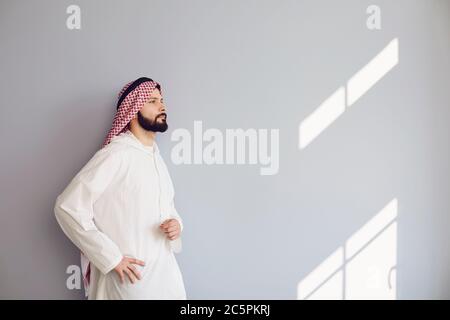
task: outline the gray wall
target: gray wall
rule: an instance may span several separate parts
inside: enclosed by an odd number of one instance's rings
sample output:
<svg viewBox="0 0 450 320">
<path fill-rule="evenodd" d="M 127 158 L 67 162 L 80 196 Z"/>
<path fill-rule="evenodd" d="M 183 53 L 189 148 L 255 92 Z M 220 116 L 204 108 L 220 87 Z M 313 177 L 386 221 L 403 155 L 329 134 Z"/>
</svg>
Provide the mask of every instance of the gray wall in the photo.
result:
<svg viewBox="0 0 450 320">
<path fill-rule="evenodd" d="M 78 251 L 59 229 L 53 214 L 54 200 L 102 143 L 114 115 L 117 92 L 125 83 L 140 76 L 149 76 L 161 82 L 168 109 L 169 130 L 157 138 L 175 184 L 177 209 L 185 220 L 184 249 L 178 256 L 189 299 L 247 298 L 296 299 L 298 284 L 393 200 L 397 203 L 395 235 L 385 249 L 396 254 L 388 267 L 396 269 L 396 299 L 450 299 L 449 212 L 449 110 L 450 2 L 445 0 L 362 1 L 358 0 L 334 1 L 217 1 L 196 0 L 184 1 L 34 1 L 0 0 L 1 135 L 3 139 L 0 168 L 0 298 L 82 299 L 82 291 L 66 288 L 67 266 L 79 264 Z M 204 129 L 279 129 L 279 172 L 274 175 L 259 175 L 259 165 L 174 165 L 170 156 L 175 143 L 170 136 L 179 127 L 193 132 L 194 120 L 202 120 Z M 299 125 L 394 39 L 398 39 L 398 63 L 303 150 L 299 148 Z M 81 7 L 81 30 L 68 30 L 66 8 L 73 3 Z M 373 3 L 381 8 L 381 30 L 368 30 L 366 8 Z M 345 298 L 352 297 L 347 285 Z"/>
</svg>

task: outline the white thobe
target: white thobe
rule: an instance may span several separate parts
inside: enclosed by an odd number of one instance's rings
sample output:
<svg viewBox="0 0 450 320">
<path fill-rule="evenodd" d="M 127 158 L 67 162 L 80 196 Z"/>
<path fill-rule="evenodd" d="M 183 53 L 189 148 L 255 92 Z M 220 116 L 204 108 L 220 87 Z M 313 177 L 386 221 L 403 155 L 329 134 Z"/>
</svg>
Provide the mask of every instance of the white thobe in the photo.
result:
<svg viewBox="0 0 450 320">
<path fill-rule="evenodd" d="M 152 146 L 144 146 L 130 130 L 114 137 L 108 145 L 97 151 L 94 155 L 57 198 L 54 210 L 57 221 L 66 235 L 85 255 L 91 263 L 91 269 L 88 299 L 187 299 L 182 275 L 174 253 L 181 251 L 181 237 L 171 241 L 158 226 L 167 219 L 174 218 L 178 220 L 183 231 L 183 222 L 174 205 L 174 188 L 169 174 L 155 141 Z M 133 257 L 145 262 L 145 266 L 134 265 L 143 277 L 132 284 L 126 275 L 123 284 L 114 270 L 124 256 Z"/>
</svg>

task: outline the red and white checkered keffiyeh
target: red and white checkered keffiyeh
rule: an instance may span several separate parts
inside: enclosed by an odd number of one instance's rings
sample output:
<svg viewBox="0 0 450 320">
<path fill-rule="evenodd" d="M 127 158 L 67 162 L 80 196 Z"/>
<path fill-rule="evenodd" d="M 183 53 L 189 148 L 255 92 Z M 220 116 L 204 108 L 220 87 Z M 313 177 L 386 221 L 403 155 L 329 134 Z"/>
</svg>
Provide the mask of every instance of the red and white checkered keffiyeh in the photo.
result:
<svg viewBox="0 0 450 320">
<path fill-rule="evenodd" d="M 128 124 L 141 109 L 144 104 L 148 101 L 155 88 L 159 89 L 161 96 L 162 92 L 160 84 L 148 78 L 144 78 L 146 79 L 130 92 L 125 97 L 120 104 L 114 117 L 112 126 L 108 133 L 104 142 L 102 148 L 109 144 L 113 138 L 121 133 L 129 130 Z M 88 296 L 90 281 L 90 262 L 85 255 L 81 251 L 81 266 L 85 291 L 85 295 Z M 136 81 L 142 81 L 143 77 L 134 81 L 127 83 L 118 94 L 119 101 L 126 89 Z"/>
<path fill-rule="evenodd" d="M 103 147 L 107 145 L 111 141 L 113 137 L 119 134 L 128 130 L 128 124 L 138 112 L 142 107 L 149 99 L 152 92 L 158 87 L 162 96 L 161 87 L 157 82 L 153 81 L 145 81 L 140 84 L 133 90 L 127 95 L 120 105 L 114 118 L 112 127 L 108 133 L 106 138 L 103 144 Z M 126 84 L 120 92 L 118 98 L 118 100 L 125 91 L 134 81 L 133 81 Z"/>
</svg>

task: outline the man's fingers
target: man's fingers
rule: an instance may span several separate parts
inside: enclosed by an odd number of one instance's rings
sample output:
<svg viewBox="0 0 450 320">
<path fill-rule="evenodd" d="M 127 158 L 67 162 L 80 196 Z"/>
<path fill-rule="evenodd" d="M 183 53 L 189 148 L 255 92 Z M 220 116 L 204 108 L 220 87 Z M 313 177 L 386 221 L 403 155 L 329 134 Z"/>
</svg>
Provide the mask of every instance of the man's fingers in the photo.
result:
<svg viewBox="0 0 450 320">
<path fill-rule="evenodd" d="M 177 224 L 177 220 L 173 218 L 169 219 L 168 219 L 163 222 L 160 226 L 160 227 L 165 228 L 173 226 L 176 226 Z"/>
<path fill-rule="evenodd" d="M 164 233 L 175 232 L 177 231 L 177 228 L 175 227 L 171 227 L 173 228 L 168 228 L 163 230 Z"/>
<path fill-rule="evenodd" d="M 125 279 L 127 275 L 131 283 L 135 283 L 136 281 L 141 279 L 141 275 L 134 265 L 132 264 L 142 265 L 140 266 L 145 266 L 145 262 L 141 260 L 125 256 L 120 264 L 116 269 L 115 269 L 120 279 L 120 283 L 124 285 Z"/>
<path fill-rule="evenodd" d="M 172 240 L 176 239 L 178 234 L 179 234 L 179 228 L 177 220 L 173 218 L 174 219 L 169 219 L 165 221 L 164 222 L 164 223 L 160 225 L 160 227 L 162 230 L 170 240 Z"/>
<path fill-rule="evenodd" d="M 133 284 L 135 283 L 136 279 L 131 270 L 127 268 L 125 269 L 124 270 L 124 271 L 128 276 L 130 280 Z"/>
<path fill-rule="evenodd" d="M 172 219 L 170 223 L 169 224 L 170 227 L 177 227 L 179 223 L 178 222 L 176 219 Z"/>
<path fill-rule="evenodd" d="M 129 261 L 130 263 L 139 264 L 137 265 L 145 266 L 145 262 L 138 259 L 132 258 L 130 258 Z"/>
<path fill-rule="evenodd" d="M 139 272 L 134 266 L 130 264 L 128 267 L 133 273 L 136 277 L 136 278 L 140 280 L 141 278 L 141 276 Z"/>
<path fill-rule="evenodd" d="M 172 220 L 174 219 L 166 219 L 161 225 L 161 226 L 165 226 L 166 225 Z"/>
<path fill-rule="evenodd" d="M 121 284 L 122 283 L 123 285 L 124 281 L 124 275 L 122 270 L 119 270 L 118 272 Z"/>
<path fill-rule="evenodd" d="M 173 240 L 177 238 L 179 234 L 176 232 L 172 232 L 174 233 L 169 233 L 168 236 L 170 240 Z"/>
</svg>

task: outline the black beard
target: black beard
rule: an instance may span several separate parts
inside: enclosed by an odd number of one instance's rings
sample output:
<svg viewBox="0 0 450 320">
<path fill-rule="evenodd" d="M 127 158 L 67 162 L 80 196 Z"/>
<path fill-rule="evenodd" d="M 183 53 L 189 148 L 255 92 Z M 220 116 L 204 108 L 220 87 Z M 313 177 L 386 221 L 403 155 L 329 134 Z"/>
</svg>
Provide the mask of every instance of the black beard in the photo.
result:
<svg viewBox="0 0 450 320">
<path fill-rule="evenodd" d="M 158 132 L 164 132 L 168 129 L 168 125 L 166 121 L 165 120 L 159 121 L 157 116 L 153 121 L 143 116 L 139 110 L 138 115 L 138 122 L 141 127 L 145 130 L 147 131 Z"/>
</svg>

